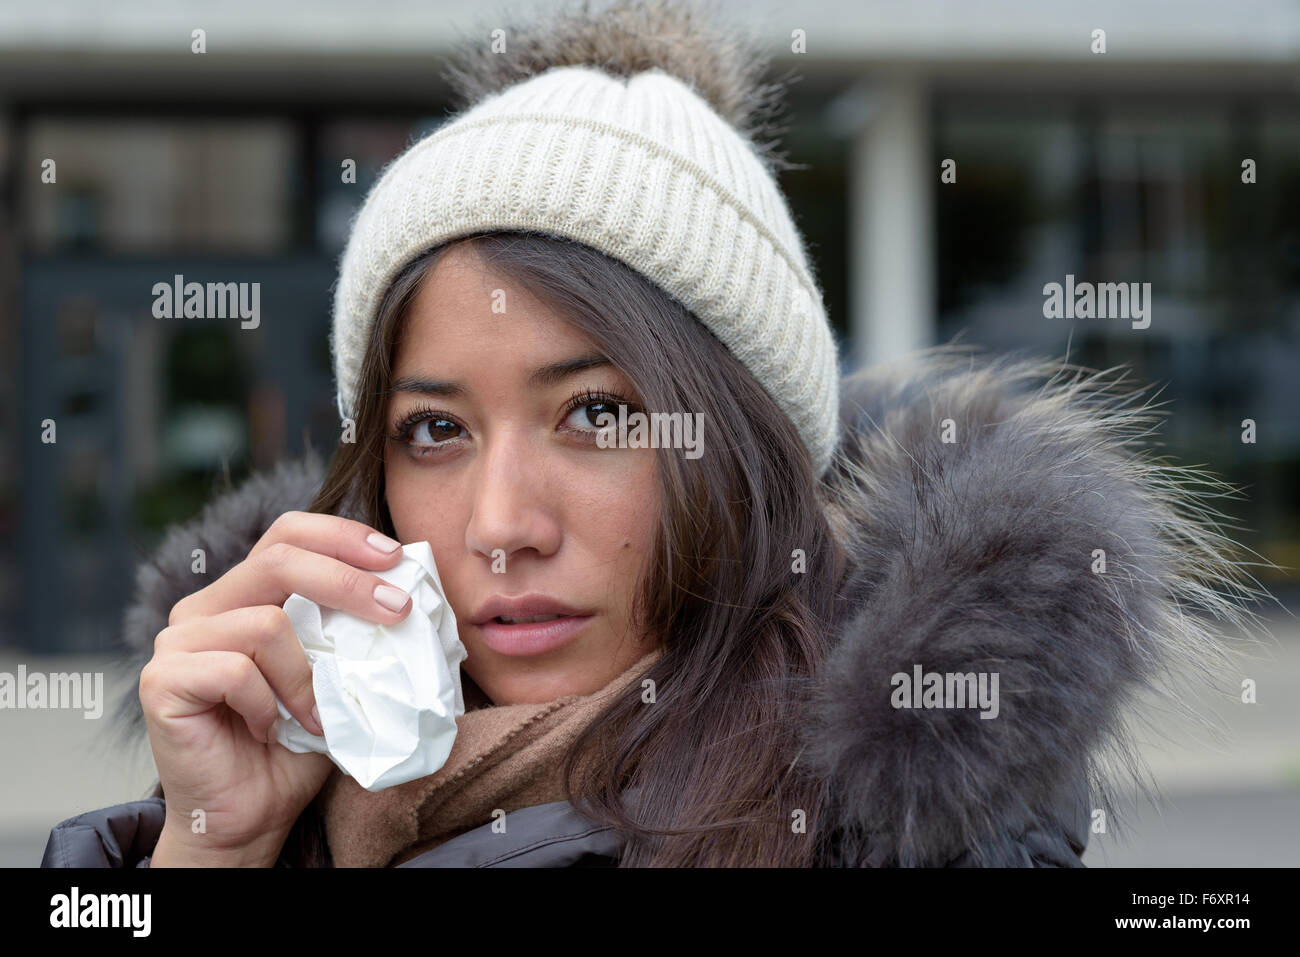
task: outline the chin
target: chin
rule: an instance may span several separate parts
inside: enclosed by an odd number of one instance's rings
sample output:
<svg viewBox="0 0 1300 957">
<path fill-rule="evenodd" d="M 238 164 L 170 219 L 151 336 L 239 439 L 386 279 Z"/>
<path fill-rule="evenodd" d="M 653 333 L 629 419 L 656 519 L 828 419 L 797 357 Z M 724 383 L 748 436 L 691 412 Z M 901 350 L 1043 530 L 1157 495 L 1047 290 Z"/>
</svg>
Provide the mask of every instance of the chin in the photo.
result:
<svg viewBox="0 0 1300 957">
<path fill-rule="evenodd" d="M 569 695 L 585 695 L 600 690 L 618 674 L 605 675 L 600 669 L 584 669 L 558 663 L 550 665 L 543 663 L 539 658 L 529 661 L 521 659 L 509 660 L 501 667 L 492 669 L 491 674 L 470 675 L 474 682 L 495 705 L 504 705 L 547 702 Z"/>
<path fill-rule="evenodd" d="M 520 704 L 545 703 L 570 694 L 585 694 L 584 690 L 571 690 L 577 687 L 575 683 L 566 681 L 556 681 L 549 679 L 537 680 L 524 675 L 516 678 L 503 676 L 481 683 L 477 682 L 494 704 L 499 706 Z"/>
<path fill-rule="evenodd" d="M 591 651 L 581 639 L 544 653 L 529 655 L 501 654 L 488 647 L 477 634 L 463 634 L 468 656 L 462 667 L 482 692 L 496 705 L 550 702 L 563 696 L 588 694 L 597 691 L 615 677 L 617 673 L 605 674 L 609 667 L 601 667 L 601 661 L 591 661 Z"/>
</svg>

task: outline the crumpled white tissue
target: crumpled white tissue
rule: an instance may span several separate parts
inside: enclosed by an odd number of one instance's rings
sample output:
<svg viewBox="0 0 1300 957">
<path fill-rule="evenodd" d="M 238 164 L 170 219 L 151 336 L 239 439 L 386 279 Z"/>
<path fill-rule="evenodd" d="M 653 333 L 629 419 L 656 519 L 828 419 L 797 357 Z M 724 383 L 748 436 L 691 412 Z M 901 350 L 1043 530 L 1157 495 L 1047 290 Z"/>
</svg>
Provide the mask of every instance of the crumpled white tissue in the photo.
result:
<svg viewBox="0 0 1300 957">
<path fill-rule="evenodd" d="M 459 665 L 467 656 L 427 541 L 404 545 L 402 562 L 375 575 L 413 595 L 413 608 L 397 625 L 381 625 L 319 604 L 293 593 L 283 605 L 311 665 L 316 702 L 325 736 L 310 734 L 278 700 L 277 741 L 291 752 L 323 752 L 367 790 L 374 792 L 432 774 L 445 764 L 457 733 L 456 718 L 465 713 Z"/>
</svg>

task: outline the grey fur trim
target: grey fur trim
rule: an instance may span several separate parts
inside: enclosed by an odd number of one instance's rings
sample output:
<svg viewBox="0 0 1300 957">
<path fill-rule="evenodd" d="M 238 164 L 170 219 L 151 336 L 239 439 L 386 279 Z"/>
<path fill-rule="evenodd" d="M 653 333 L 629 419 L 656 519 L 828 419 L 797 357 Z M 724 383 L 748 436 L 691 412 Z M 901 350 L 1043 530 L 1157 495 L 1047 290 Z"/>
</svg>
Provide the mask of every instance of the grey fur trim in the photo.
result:
<svg viewBox="0 0 1300 957">
<path fill-rule="evenodd" d="M 772 57 L 757 33 L 747 22 L 723 20 L 716 8 L 685 0 L 622 0 L 593 6 L 589 0 L 532 11 L 523 20 L 503 11 L 482 22 L 475 37 L 461 37 L 450 55 L 451 64 L 442 74 L 453 90 L 457 108 L 464 109 L 519 82 L 557 66 L 596 66 L 615 76 L 629 77 L 656 67 L 689 85 L 749 141 L 770 170 L 797 169 L 777 147 L 785 127 L 778 121 L 787 87 L 798 78 L 793 71 L 764 83 L 762 78 Z M 504 30 L 505 51 L 493 53 L 490 33 L 497 28 Z"/>
<path fill-rule="evenodd" d="M 1112 812 L 1120 777 L 1147 787 L 1125 716 L 1143 690 L 1153 690 L 1188 717 L 1204 723 L 1181 699 L 1171 678 L 1197 676 L 1214 687 L 1230 672 L 1230 648 L 1213 627 L 1214 619 L 1245 631 L 1258 618 L 1242 604 L 1260 595 L 1208 500 L 1234 492 L 1208 474 L 1162 463 L 1140 449 L 1158 414 L 1140 391 L 1124 390 L 1122 376 L 1021 359 L 985 360 L 949 346 L 892 366 L 870 369 L 842 382 L 845 438 L 828 479 L 832 524 L 849 554 L 842 628 L 807 726 L 804 758 L 831 782 L 840 848 L 847 863 L 943 865 L 962 855 L 983 866 L 1019 863 L 1018 835 L 1046 822 L 1059 824 L 1063 797 L 1086 776 L 1094 800 Z M 999 673 L 1001 709 L 997 719 L 981 719 L 977 710 L 893 708 L 891 675 L 912 673 L 918 663 L 926 672 Z M 1093 574 L 1093 549 L 1105 549 L 1107 573 Z M 940 441 L 945 418 L 955 423 L 956 442 Z"/>
<path fill-rule="evenodd" d="M 151 557 L 136 569 L 134 598 L 124 614 L 123 643 L 130 665 L 136 674 L 152 656 L 154 639 L 167 625 L 172 607 L 182 598 L 214 582 L 243 559 L 277 517 L 287 511 L 307 509 L 320 486 L 324 471 L 318 455 L 311 451 L 301 459 L 281 463 L 272 470 L 254 474 L 237 488 L 213 498 L 194 519 L 171 527 Z M 130 691 L 119 704 L 116 721 L 127 735 L 143 733 L 143 716 L 138 695 Z M 194 548 L 204 548 L 206 574 L 192 572 Z"/>
</svg>

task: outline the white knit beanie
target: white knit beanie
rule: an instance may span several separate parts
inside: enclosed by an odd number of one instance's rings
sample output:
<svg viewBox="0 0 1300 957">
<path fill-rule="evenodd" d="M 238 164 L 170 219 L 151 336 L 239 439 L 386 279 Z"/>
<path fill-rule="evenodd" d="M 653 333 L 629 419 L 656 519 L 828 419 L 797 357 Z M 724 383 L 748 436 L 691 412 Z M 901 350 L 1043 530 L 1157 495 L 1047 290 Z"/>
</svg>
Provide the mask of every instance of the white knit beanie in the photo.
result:
<svg viewBox="0 0 1300 957">
<path fill-rule="evenodd" d="M 819 477 L 829 467 L 837 439 L 839 373 L 835 341 L 799 235 L 776 181 L 752 145 L 687 84 L 656 66 L 630 77 L 617 77 L 589 65 L 554 66 L 484 99 L 408 149 L 388 167 L 368 195 L 353 224 L 336 288 L 331 339 L 340 416 L 354 418 L 359 372 L 379 304 L 389 284 L 407 263 L 436 245 L 467 234 L 493 230 L 531 230 L 579 241 L 629 265 L 687 307 L 745 366 L 796 426 Z"/>
</svg>

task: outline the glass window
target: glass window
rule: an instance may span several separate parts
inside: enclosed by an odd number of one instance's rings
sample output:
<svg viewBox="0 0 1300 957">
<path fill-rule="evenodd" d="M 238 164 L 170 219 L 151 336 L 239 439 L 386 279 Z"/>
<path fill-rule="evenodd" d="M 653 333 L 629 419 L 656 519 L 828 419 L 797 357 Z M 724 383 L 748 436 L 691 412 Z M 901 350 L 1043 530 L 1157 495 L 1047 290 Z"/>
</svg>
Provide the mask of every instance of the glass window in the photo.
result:
<svg viewBox="0 0 1300 957">
<path fill-rule="evenodd" d="M 425 117 L 372 120 L 340 120 L 325 124 L 320 139 L 320 149 L 316 159 L 319 188 L 317 211 L 317 243 L 323 250 L 333 255 L 340 254 L 347 239 L 352 218 L 385 167 L 411 144 L 439 127 L 446 119 Z"/>
<path fill-rule="evenodd" d="M 1246 543 L 1285 565 L 1296 555 L 1300 426 L 1293 409 L 1300 407 L 1300 219 L 1300 117 L 1290 108 L 1177 99 L 1152 104 L 1099 100 L 1056 103 L 1049 110 L 1008 99 L 963 98 L 939 102 L 934 136 L 936 159 L 957 159 L 958 183 L 936 185 L 936 247 L 940 341 L 955 337 L 988 348 L 1061 356 L 1094 368 L 1128 365 L 1134 381 L 1155 385 L 1168 413 L 1159 434 L 1177 461 L 1197 462 L 1247 490 L 1245 499 L 1219 507 L 1242 523 Z M 1130 318 L 1046 319 L 1044 284 L 1065 282 L 1068 274 L 1077 282 L 1149 283 L 1148 328 L 1134 329 Z M 1256 184 L 1242 183 L 1244 158 L 1256 159 Z M 1255 442 L 1242 442 L 1245 419 L 1255 421 Z"/>
<path fill-rule="evenodd" d="M 54 161 L 55 184 L 39 183 L 25 191 L 27 240 L 33 252 L 76 250 L 174 254 L 185 249 L 243 253 L 273 252 L 286 246 L 291 236 L 291 181 L 295 173 L 293 129 L 287 122 L 206 120 L 199 122 L 41 118 L 29 125 L 24 168 L 41 171 L 47 158 Z"/>
</svg>

